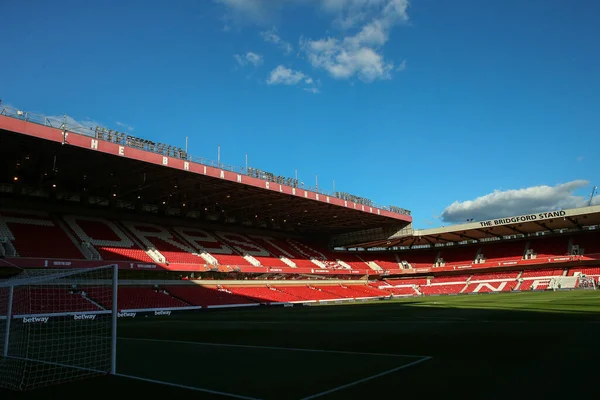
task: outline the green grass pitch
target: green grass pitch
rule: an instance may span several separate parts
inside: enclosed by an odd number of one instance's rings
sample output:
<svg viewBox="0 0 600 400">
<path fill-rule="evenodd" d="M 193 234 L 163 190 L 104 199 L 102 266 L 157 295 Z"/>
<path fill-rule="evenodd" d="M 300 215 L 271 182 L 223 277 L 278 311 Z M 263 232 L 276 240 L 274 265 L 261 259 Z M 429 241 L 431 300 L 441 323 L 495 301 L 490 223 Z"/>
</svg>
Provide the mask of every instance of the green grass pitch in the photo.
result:
<svg viewBox="0 0 600 400">
<path fill-rule="evenodd" d="M 38 398 L 85 399 L 89 397 L 108 400 L 116 396 L 134 396 L 140 399 L 159 398 L 163 399 L 180 398 L 226 399 L 230 398 L 295 400 L 317 398 L 327 400 L 340 399 L 419 398 L 504 399 L 511 398 L 543 399 L 589 397 L 597 392 L 599 353 L 596 345 L 600 336 L 600 291 L 517 293 L 481 295 L 441 296 L 363 303 L 300 307 L 241 309 L 181 313 L 165 316 L 119 320 L 118 373 L 145 379 L 149 381 L 117 376 L 104 376 L 22 393 L 0 391 L 0 398 Z M 149 382 L 160 381 L 171 385 Z"/>
</svg>

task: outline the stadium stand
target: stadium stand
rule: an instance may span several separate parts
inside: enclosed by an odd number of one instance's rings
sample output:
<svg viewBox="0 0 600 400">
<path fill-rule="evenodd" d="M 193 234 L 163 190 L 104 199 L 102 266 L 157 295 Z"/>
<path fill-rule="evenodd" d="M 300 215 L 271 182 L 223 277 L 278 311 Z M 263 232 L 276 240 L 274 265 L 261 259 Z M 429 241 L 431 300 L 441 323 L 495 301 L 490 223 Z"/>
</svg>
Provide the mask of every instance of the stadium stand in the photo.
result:
<svg viewBox="0 0 600 400">
<path fill-rule="evenodd" d="M 207 287 L 198 285 L 180 286 L 172 286 L 168 285 L 164 288 L 170 295 L 182 300 L 191 305 L 204 307 L 215 306 L 239 304 L 246 304 L 257 303 L 256 299 L 252 300 L 246 297 L 232 293 L 231 291 L 224 287 L 213 286 Z"/>
<path fill-rule="evenodd" d="M 231 232 L 216 232 L 217 235 L 232 248 L 243 256 L 248 257 L 257 261 L 259 265 L 286 267 L 290 266 L 281 259 L 281 258 L 274 255 L 247 236 L 242 234 Z M 215 256 L 218 261 L 222 261 L 222 256 L 211 251 L 211 249 L 206 249 L 210 254 Z M 240 260 L 228 258 L 231 262 L 240 261 Z M 243 259 L 248 262 L 247 258 Z"/>
<path fill-rule="evenodd" d="M 235 287 L 231 286 L 230 289 L 232 293 L 249 298 L 259 299 L 262 301 L 270 303 L 277 302 L 288 302 L 298 301 L 303 300 L 297 297 L 284 292 L 276 288 L 270 286 L 248 287 Z"/>
<path fill-rule="evenodd" d="M 83 254 L 76 244 L 48 213 L 38 211 L 8 210 L 4 209 L 0 211 L 0 238 L 11 241 L 18 255 L 22 257 L 46 258 L 84 259 Z"/>
<path fill-rule="evenodd" d="M 175 263 L 202 264 L 207 262 L 198 254 L 197 248 L 194 248 L 165 227 L 155 224 L 133 221 L 122 222 L 132 234 L 148 249 L 156 249 L 164 258 L 167 262 Z"/>
<path fill-rule="evenodd" d="M 407 252 L 399 253 L 398 256 L 399 260 L 407 261 L 413 268 L 430 267 L 435 263 L 436 259 L 436 252 L 429 250 L 418 250 L 414 252 Z"/>
<path fill-rule="evenodd" d="M 346 286 L 339 284 L 341 285 L 337 285 L 319 286 L 319 289 L 330 294 L 330 298 L 348 298 L 365 297 L 356 292 L 350 288 Z"/>
<path fill-rule="evenodd" d="M 541 238 L 535 239 L 530 241 L 529 248 L 536 254 L 538 258 L 546 257 L 550 257 L 563 256 L 568 255 L 568 240 L 563 237 L 549 237 L 547 238 Z"/>
<path fill-rule="evenodd" d="M 394 286 L 415 285 L 427 285 L 429 280 L 428 278 L 405 278 L 401 279 L 385 279 L 385 282 L 389 283 L 389 284 Z"/>
<path fill-rule="evenodd" d="M 145 287 L 133 287 L 121 286 L 118 293 L 119 299 L 119 308 L 124 309 L 166 308 L 187 307 L 189 304 L 170 295 L 167 291 Z"/>
<path fill-rule="evenodd" d="M 595 254 L 600 253 L 600 242 L 597 237 L 598 232 L 587 232 L 589 233 L 579 234 L 573 236 L 573 245 L 577 245 L 579 248 L 579 254 Z"/>
<path fill-rule="evenodd" d="M 418 290 L 416 285 L 399 285 L 395 286 L 393 281 L 374 281 L 369 283 L 369 287 L 377 289 L 383 291 L 388 295 L 397 296 L 412 296 L 421 294 Z"/>
<path fill-rule="evenodd" d="M 577 273 L 581 273 L 587 275 L 600 276 L 600 267 L 583 267 L 579 268 L 570 268 L 569 271 L 569 275 L 574 275 Z"/>
<path fill-rule="evenodd" d="M 16 309 L 12 311 L 17 315 L 20 314 L 36 314 L 57 313 L 98 311 L 104 309 L 99 305 L 93 301 L 93 288 L 84 288 L 81 290 L 74 290 L 67 288 L 46 288 L 24 287 L 15 289 L 14 298 L 25 297 L 30 301 L 24 302 L 16 302 Z"/>
<path fill-rule="evenodd" d="M 439 256 L 442 258 L 447 265 L 460 264 L 469 264 L 473 263 L 476 257 L 477 253 L 477 247 L 471 246 L 466 247 L 448 248 L 441 251 Z"/>
<path fill-rule="evenodd" d="M 511 291 L 515 289 L 518 283 L 515 279 L 510 280 L 498 280 L 489 281 L 482 280 L 473 282 L 472 280 L 468 285 L 463 291 L 463 293 L 481 293 L 504 292 Z"/>
<path fill-rule="evenodd" d="M 349 287 L 357 293 L 357 295 L 360 291 L 360 294 L 365 294 L 363 295 L 358 297 L 374 297 L 389 296 L 389 292 L 386 291 L 372 286 L 362 285 L 357 285 Z"/>
<path fill-rule="evenodd" d="M 550 283 L 551 279 L 552 278 L 541 278 L 539 279 L 535 279 L 525 280 L 521 282 L 519 287 L 517 288 L 521 291 L 532 290 L 543 290 L 547 288 Z"/>
<path fill-rule="evenodd" d="M 131 238 L 128 234 L 115 223 L 103 218 L 77 216 L 73 215 L 68 215 L 63 217 L 68 226 L 79 239 L 83 243 L 90 243 L 98 252 L 103 260 L 114 261 L 124 260 L 129 261 L 154 262 L 145 251 L 140 248 Z"/>
<path fill-rule="evenodd" d="M 504 242 L 503 243 L 491 242 L 487 243 L 481 247 L 483 256 L 486 261 L 517 261 L 523 259 L 525 248 L 525 243 L 522 239 L 518 241 Z"/>
<path fill-rule="evenodd" d="M 401 255 L 391 254 L 392 253 L 384 254 L 386 253 L 377 254 L 368 254 L 368 253 L 361 257 L 366 260 L 367 264 L 373 263 L 377 269 L 382 269 L 386 270 L 391 269 L 397 269 L 402 268 L 401 263 L 402 259 Z"/>
<path fill-rule="evenodd" d="M 77 215 L 53 215 L 38 211 L 2 209 L 0 213 L 0 240 L 14 247 L 16 255 L 22 257 L 82 260 L 133 261 L 144 263 L 165 263 L 199 265 L 260 266 L 290 268 L 310 268 L 314 270 L 336 270 L 393 271 L 411 268 L 432 268 L 437 258 L 443 259 L 446 266 L 457 265 L 463 267 L 470 264 L 477 266 L 476 257 L 482 257 L 485 262 L 498 262 L 521 261 L 526 248 L 544 263 L 550 262 L 552 257 L 565 256 L 569 254 L 569 243 L 580 247 L 582 252 L 599 251 L 597 232 L 557 237 L 553 236 L 519 240 L 502 243 L 493 242 L 472 246 L 444 249 L 439 251 L 419 250 L 412 252 L 366 252 L 358 254 L 331 251 L 322 245 L 305 239 L 209 230 L 195 227 Z M 10 255 L 3 246 L 2 251 Z"/>
<path fill-rule="evenodd" d="M 300 283 L 299 281 L 290 281 L 291 285 L 255 283 L 249 281 L 243 284 L 229 285 L 215 285 L 194 283 L 173 285 L 145 285 L 141 282 L 136 285 L 124 285 L 119 288 L 119 310 L 168 309 L 184 309 L 194 306 L 209 307 L 313 301 L 327 301 L 343 299 L 379 298 L 393 296 L 403 297 L 425 295 L 454 295 L 464 293 L 484 293 L 537 290 L 547 290 L 553 281 L 552 289 L 561 288 L 559 278 L 567 278 L 579 273 L 600 276 L 600 268 L 596 267 L 570 268 L 567 276 L 562 269 L 547 269 L 475 274 L 466 274 L 428 278 L 392 279 L 372 281 L 367 284 Z M 95 302 L 106 290 L 92 285 L 83 287 L 66 289 L 30 289 L 31 302 L 27 310 L 16 310 L 25 313 L 55 313 L 96 311 L 111 308 L 110 302 Z M 575 281 L 569 286 L 564 281 L 563 287 L 575 287 Z"/>
<path fill-rule="evenodd" d="M 153 264 L 159 262 L 203 266 L 223 265 L 257 267 L 308 268 L 312 271 L 351 270 L 374 271 L 395 271 L 407 268 L 406 262 L 413 268 L 433 268 L 437 258 L 442 258 L 445 265 L 456 265 L 463 269 L 466 263 L 475 265 L 478 254 L 486 261 L 521 261 L 527 249 L 541 259 L 567 255 L 571 245 L 578 246 L 582 253 L 599 252 L 597 232 L 516 240 L 503 243 L 491 242 L 473 246 L 409 252 L 374 252 L 354 253 L 334 252 L 316 242 L 304 238 L 223 231 L 158 222 L 137 221 L 71 214 L 56 214 L 27 210 L 0 209 L 0 237 L 5 255 L 12 244 L 18 257 L 81 260 L 127 261 Z M 300 283 L 308 277 L 301 274 L 264 274 L 262 279 L 274 281 L 272 285 L 260 284 L 205 286 L 200 285 L 122 286 L 119 290 L 119 308 L 124 310 L 223 306 L 387 297 L 391 296 L 454 295 L 462 293 L 484 293 L 554 289 L 564 287 L 558 277 L 580 274 L 600 277 L 600 267 L 522 269 L 513 266 L 511 271 L 481 273 L 476 270 L 461 274 L 403 278 L 386 278 L 363 284 Z M 44 294 L 48 297 L 61 296 L 60 307 L 33 302 L 30 312 L 57 312 L 94 311 L 111 305 L 94 303 L 94 287 L 88 287 L 84 294 L 58 291 Z M 294 285 L 277 283 L 287 279 Z"/>
<path fill-rule="evenodd" d="M 470 282 L 485 282 L 499 280 L 514 280 L 518 278 L 519 272 L 504 272 L 484 273 L 480 273 L 476 274 L 471 277 Z"/>
<path fill-rule="evenodd" d="M 416 289 L 412 287 L 381 287 L 390 294 L 394 296 L 411 296 L 420 295 L 421 293 Z"/>
<path fill-rule="evenodd" d="M 224 232 L 209 232 L 200 228 L 184 227 L 180 227 L 173 228 L 179 235 L 194 247 L 194 251 L 204 254 L 203 258 L 224 265 L 253 265 L 249 258 L 253 255 L 269 256 L 269 253 L 259 248 L 241 235 L 232 234 Z M 226 240 L 233 245 L 233 247 L 224 242 Z M 246 257 L 242 256 L 246 253 Z"/>
<path fill-rule="evenodd" d="M 466 283 L 469 279 L 471 276 L 471 274 L 464 274 L 462 275 L 457 275 L 449 276 L 437 277 L 433 278 L 430 282 L 430 285 L 434 285 L 441 284 L 458 282 L 462 283 Z"/>
<path fill-rule="evenodd" d="M 324 291 L 320 288 L 309 285 L 304 286 L 274 286 L 279 290 L 283 292 L 299 298 L 303 300 L 331 300 L 335 298 L 331 293 Z"/>
<path fill-rule="evenodd" d="M 561 269 L 536 269 L 534 270 L 526 270 L 522 272 L 521 278 L 523 279 L 541 277 L 545 277 L 560 276 L 564 275 L 565 270 Z"/>
<path fill-rule="evenodd" d="M 462 292 L 466 288 L 467 284 L 465 281 L 460 283 L 448 283 L 432 286 L 421 286 L 419 289 L 423 295 L 432 295 L 453 294 L 457 294 Z"/>
</svg>

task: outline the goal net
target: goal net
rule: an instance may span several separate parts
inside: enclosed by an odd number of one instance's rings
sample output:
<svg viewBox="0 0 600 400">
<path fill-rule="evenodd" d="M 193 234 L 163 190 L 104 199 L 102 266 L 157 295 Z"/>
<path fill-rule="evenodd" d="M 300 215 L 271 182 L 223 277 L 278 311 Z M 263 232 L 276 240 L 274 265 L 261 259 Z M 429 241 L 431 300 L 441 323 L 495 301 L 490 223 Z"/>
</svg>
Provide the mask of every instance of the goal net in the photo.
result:
<svg viewBox="0 0 600 400">
<path fill-rule="evenodd" d="M 116 265 L 91 269 L 51 270 L 26 270 L 8 280 L 0 280 L 0 387 L 16 390 L 27 390 L 66 382 L 100 374 L 114 373 L 116 348 L 116 315 L 117 272 Z"/>
</svg>

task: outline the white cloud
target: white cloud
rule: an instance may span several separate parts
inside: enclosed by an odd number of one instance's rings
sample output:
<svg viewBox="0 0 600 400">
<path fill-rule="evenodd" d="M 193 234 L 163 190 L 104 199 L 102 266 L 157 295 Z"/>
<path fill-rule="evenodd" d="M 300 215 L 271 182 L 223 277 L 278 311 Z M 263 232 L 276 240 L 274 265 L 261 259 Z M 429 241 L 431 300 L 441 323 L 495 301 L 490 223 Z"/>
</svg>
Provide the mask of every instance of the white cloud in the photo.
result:
<svg viewBox="0 0 600 400">
<path fill-rule="evenodd" d="M 247 23 L 264 24 L 272 20 L 281 5 L 279 1 L 263 0 L 215 0 L 215 2 L 222 4 L 227 7 L 228 13 L 226 16 L 226 20 L 238 25 Z"/>
<path fill-rule="evenodd" d="M 406 70 L 407 66 L 406 60 L 404 60 L 396 67 L 396 71 L 401 72 L 405 70 Z"/>
<path fill-rule="evenodd" d="M 233 56 L 236 61 L 240 66 L 244 66 L 248 64 L 250 64 L 256 67 L 262 65 L 264 60 L 263 59 L 262 55 L 252 52 L 247 52 L 246 54 L 242 55 L 238 54 L 234 54 L 234 56 Z"/>
<path fill-rule="evenodd" d="M 67 115 L 45 115 L 34 111 L 32 112 L 12 105 L 7 103 L 1 103 L 0 108 L 6 115 L 17 116 L 20 110 L 24 113 L 23 118 L 27 118 L 28 120 L 38 122 L 48 126 L 61 129 L 66 126 L 67 130 L 75 132 L 83 132 L 87 133 L 90 129 L 94 130 L 98 126 L 103 127 L 104 125 L 90 118 L 86 118 L 76 119 Z"/>
<path fill-rule="evenodd" d="M 125 129 L 130 132 L 134 130 L 134 128 L 130 125 L 117 121 L 116 124 L 118 126 Z"/>
<path fill-rule="evenodd" d="M 295 70 L 287 68 L 282 65 L 280 65 L 272 70 L 266 82 L 270 85 L 275 85 L 279 84 L 288 85 L 295 85 L 299 83 L 304 79 L 311 79 L 300 71 Z"/>
<path fill-rule="evenodd" d="M 353 20 L 353 24 L 343 23 L 346 27 L 354 24 L 354 21 L 365 21 L 353 35 L 347 35 L 341 38 L 330 37 L 314 40 L 301 40 L 301 46 L 313 67 L 323 69 L 336 79 L 347 79 L 355 76 L 366 82 L 383 79 L 390 79 L 395 67 L 393 62 L 385 59 L 382 53 L 382 49 L 389 39 L 390 30 L 400 22 L 408 20 L 407 8 L 409 4 L 407 0 L 323 0 L 324 8 L 337 14 L 344 21 Z"/>
<path fill-rule="evenodd" d="M 275 44 L 279 48 L 286 54 L 290 54 L 293 50 L 293 46 L 288 42 L 282 39 L 278 34 L 274 27 L 272 29 L 265 31 L 260 32 L 260 36 L 267 42 Z"/>
<path fill-rule="evenodd" d="M 246 22 L 263 25 L 277 19 L 282 8 L 290 5 L 315 7 L 332 18 L 332 26 L 339 29 L 330 36 L 314 39 L 300 39 L 301 49 L 313 68 L 325 70 L 332 77 L 338 79 L 357 78 L 365 82 L 388 79 L 392 77 L 393 72 L 405 69 L 405 63 L 396 66 L 394 62 L 384 57 L 383 49 L 389 40 L 392 29 L 399 24 L 409 20 L 407 12 L 409 5 L 409 0 L 231 0 L 215 0 L 227 7 L 231 18 L 243 18 Z M 273 28 L 260 33 L 263 39 L 278 46 L 287 54 L 293 52 L 293 46 L 279 36 Z"/>
<path fill-rule="evenodd" d="M 457 201 L 445 208 L 441 215 L 442 222 L 450 223 L 462 223 L 472 218 L 476 221 L 547 211 L 586 206 L 590 198 L 573 194 L 578 189 L 588 186 L 589 182 L 585 180 L 576 180 L 553 186 L 544 185 L 512 190 L 498 190 L 475 199 L 461 202 Z M 594 204 L 600 204 L 600 199 L 594 198 Z"/>
<path fill-rule="evenodd" d="M 246 63 L 244 57 L 238 54 L 234 54 L 233 56 L 236 61 L 240 66 L 244 66 Z"/>
<path fill-rule="evenodd" d="M 357 26 L 363 22 L 367 17 L 367 13 L 361 12 L 354 13 L 356 14 L 336 18 L 332 24 L 342 30 L 348 30 Z"/>
<path fill-rule="evenodd" d="M 88 135 L 96 130 L 96 127 L 98 127 L 110 129 L 110 127 L 89 117 L 77 118 L 77 119 L 67 115 L 51 115 L 49 116 L 34 112 L 26 116 L 29 120 L 42 123 L 47 126 L 60 129 L 66 128 L 68 131 Z M 0 108 L 0 112 L 4 107 L 9 115 L 16 115 L 17 111 L 22 109 L 13 106 L 9 104 L 3 103 Z M 117 121 L 116 120 L 115 125 L 129 132 L 134 130 L 133 126 Z M 23 110 L 27 114 L 27 110 Z"/>
<path fill-rule="evenodd" d="M 69 116 L 59 115 L 53 116 L 46 116 L 44 123 L 50 126 L 57 128 L 62 128 L 65 123 L 68 131 L 79 133 L 88 134 L 90 131 L 94 131 L 97 126 L 103 127 L 106 126 L 96 121 L 89 118 L 77 119 L 73 118 Z"/>
<path fill-rule="evenodd" d="M 337 79 L 345 79 L 355 76 L 366 82 L 371 82 L 377 79 L 387 79 L 391 78 L 391 72 L 394 68 L 393 63 L 385 61 L 382 55 L 372 48 L 367 47 L 351 48 L 347 47 L 341 42 L 336 39 L 330 38 L 323 40 L 305 42 L 305 48 L 309 61 L 314 67 L 323 68 L 333 77 Z"/>
<path fill-rule="evenodd" d="M 300 86 L 304 91 L 315 94 L 320 93 L 319 87 L 320 83 L 319 81 L 314 81 L 311 77 L 300 71 L 289 68 L 282 65 L 279 65 L 271 71 L 266 81 L 268 85 L 277 85 Z"/>
<path fill-rule="evenodd" d="M 246 55 L 246 60 L 255 66 L 261 65 L 263 62 L 263 58 L 262 56 L 252 52 L 248 52 Z"/>
</svg>

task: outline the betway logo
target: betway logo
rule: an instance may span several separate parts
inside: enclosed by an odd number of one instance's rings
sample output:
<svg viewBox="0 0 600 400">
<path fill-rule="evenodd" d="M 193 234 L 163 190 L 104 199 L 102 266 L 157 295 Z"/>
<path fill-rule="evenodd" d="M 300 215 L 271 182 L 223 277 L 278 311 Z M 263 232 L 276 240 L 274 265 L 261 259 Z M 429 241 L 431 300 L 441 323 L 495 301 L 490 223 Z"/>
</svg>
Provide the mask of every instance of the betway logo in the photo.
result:
<svg viewBox="0 0 600 400">
<path fill-rule="evenodd" d="M 95 320 L 96 316 L 95 314 L 82 314 L 78 315 L 73 315 L 74 320 Z"/>
<path fill-rule="evenodd" d="M 49 319 L 49 317 L 24 317 L 23 319 L 23 323 L 47 323 Z"/>
<path fill-rule="evenodd" d="M 155 311 L 154 314 L 155 316 L 159 316 L 163 315 L 167 316 L 171 315 L 171 311 Z"/>
<path fill-rule="evenodd" d="M 152 264 L 136 264 L 137 268 L 142 269 L 156 269 L 156 265 Z"/>
<path fill-rule="evenodd" d="M 117 314 L 118 318 L 128 317 L 129 318 L 133 318 L 137 315 L 136 314 L 135 312 L 122 312 Z"/>
</svg>

